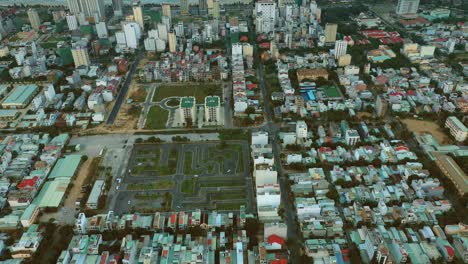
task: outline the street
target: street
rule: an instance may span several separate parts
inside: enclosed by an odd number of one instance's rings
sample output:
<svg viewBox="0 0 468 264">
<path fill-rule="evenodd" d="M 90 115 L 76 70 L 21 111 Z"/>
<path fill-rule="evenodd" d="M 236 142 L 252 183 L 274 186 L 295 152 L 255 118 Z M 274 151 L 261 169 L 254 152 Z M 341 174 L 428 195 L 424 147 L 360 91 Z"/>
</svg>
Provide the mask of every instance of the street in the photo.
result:
<svg viewBox="0 0 468 264">
<path fill-rule="evenodd" d="M 292 244 L 290 251 L 290 263 L 299 263 L 299 250 L 302 245 L 302 239 L 299 235 L 299 230 L 295 220 L 296 214 L 293 203 L 287 198 L 290 191 L 287 184 L 288 180 L 281 165 L 281 157 L 280 159 L 281 150 L 280 146 L 276 139 L 276 136 L 279 131 L 279 126 L 272 122 L 272 110 L 270 106 L 263 76 L 263 68 L 260 62 L 257 54 L 254 58 L 258 61 L 257 75 L 264 103 L 266 120 L 266 124 L 262 126 L 259 130 L 269 132 L 269 138 L 273 148 L 273 153 L 277 171 L 279 176 L 279 180 L 281 195 L 281 201 L 284 207 L 285 217 L 284 221 L 287 225 L 288 229 L 287 233 L 288 239 Z M 255 54 L 257 50 L 255 47 L 254 54 Z"/>
<path fill-rule="evenodd" d="M 106 124 L 111 126 L 114 122 L 116 118 L 122 104 L 125 98 L 129 88 L 131 82 L 134 76 L 136 70 L 143 55 L 143 53 L 141 49 L 139 49 L 137 54 L 135 60 L 132 65 L 130 71 L 127 73 L 125 81 L 117 97 L 113 108 L 111 112 L 108 117 Z"/>
</svg>

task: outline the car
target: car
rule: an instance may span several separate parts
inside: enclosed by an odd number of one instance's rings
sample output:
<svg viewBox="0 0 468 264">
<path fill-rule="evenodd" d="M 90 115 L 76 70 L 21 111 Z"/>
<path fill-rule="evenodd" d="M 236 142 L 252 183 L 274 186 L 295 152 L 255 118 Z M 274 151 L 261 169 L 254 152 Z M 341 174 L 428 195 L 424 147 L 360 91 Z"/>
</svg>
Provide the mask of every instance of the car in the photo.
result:
<svg viewBox="0 0 468 264">
<path fill-rule="evenodd" d="M 116 187 L 116 190 L 120 189 L 119 188 L 118 184 Z"/>
<path fill-rule="evenodd" d="M 128 202 L 128 205 L 132 204 L 131 203 L 130 199 Z"/>
</svg>

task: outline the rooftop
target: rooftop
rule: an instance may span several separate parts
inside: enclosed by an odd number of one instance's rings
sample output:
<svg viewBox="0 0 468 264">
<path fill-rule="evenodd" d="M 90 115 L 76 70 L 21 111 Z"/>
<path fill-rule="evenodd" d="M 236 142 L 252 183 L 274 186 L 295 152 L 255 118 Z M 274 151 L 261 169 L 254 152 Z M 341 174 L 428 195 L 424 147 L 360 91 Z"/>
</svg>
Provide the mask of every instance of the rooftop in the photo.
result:
<svg viewBox="0 0 468 264">
<path fill-rule="evenodd" d="M 34 84 L 30 84 L 26 85 L 20 85 L 16 86 L 13 90 L 5 99 L 2 103 L 2 105 L 22 105 L 27 104 L 28 100 L 37 92 L 38 88 L 38 86 Z"/>
<path fill-rule="evenodd" d="M 185 108 L 190 108 L 194 106 L 195 104 L 195 97 L 191 96 L 189 97 L 182 97 L 180 103 L 180 107 Z"/>
<path fill-rule="evenodd" d="M 220 103 L 219 102 L 219 96 L 207 96 L 205 99 L 205 105 L 208 107 L 218 107 Z"/>
<path fill-rule="evenodd" d="M 81 155 L 67 155 L 63 158 L 59 159 L 50 174 L 48 178 L 51 179 L 60 178 L 58 177 L 70 178 L 74 175 L 80 163 L 81 159 Z"/>
</svg>

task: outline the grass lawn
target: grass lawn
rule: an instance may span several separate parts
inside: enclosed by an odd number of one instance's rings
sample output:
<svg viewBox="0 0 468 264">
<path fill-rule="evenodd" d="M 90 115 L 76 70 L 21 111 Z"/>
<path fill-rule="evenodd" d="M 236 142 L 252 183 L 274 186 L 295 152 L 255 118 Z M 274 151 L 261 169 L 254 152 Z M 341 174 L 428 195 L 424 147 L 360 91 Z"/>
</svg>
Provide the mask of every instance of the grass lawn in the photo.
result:
<svg viewBox="0 0 468 264">
<path fill-rule="evenodd" d="M 168 112 L 158 106 L 152 106 L 149 111 L 147 117 L 146 124 L 146 128 L 149 129 L 162 129 L 166 128 L 166 123 L 168 119 Z"/>
<path fill-rule="evenodd" d="M 170 180 L 163 180 L 154 183 L 140 184 L 131 184 L 127 185 L 127 190 L 145 190 L 164 189 L 168 189 L 173 187 L 173 182 Z"/>
<path fill-rule="evenodd" d="M 223 177 L 212 177 L 211 176 L 209 180 L 205 180 L 202 182 L 200 182 L 200 187 L 220 187 L 224 186 L 233 187 L 245 186 L 245 180 L 242 178 L 234 178 L 226 176 Z"/>
<path fill-rule="evenodd" d="M 160 196 L 160 195 L 156 193 L 139 193 L 135 195 L 134 198 L 140 200 L 156 200 L 161 197 Z"/>
<path fill-rule="evenodd" d="M 190 194 L 190 195 L 194 193 L 194 187 L 195 179 L 192 179 L 188 180 L 184 180 L 182 183 L 181 188 L 181 192 L 185 193 L 186 194 Z"/>
<path fill-rule="evenodd" d="M 223 200 L 240 199 L 245 199 L 246 197 L 244 193 L 213 193 L 211 196 L 212 199 L 215 200 Z"/>
<path fill-rule="evenodd" d="M 203 103 L 206 96 L 211 95 L 209 94 L 222 96 L 222 91 L 221 86 L 217 84 L 198 84 L 196 85 L 162 85 L 158 87 L 155 93 L 153 98 L 153 102 L 158 102 L 165 98 L 175 96 L 195 96 L 197 103 Z"/>
<path fill-rule="evenodd" d="M 202 168 L 192 168 L 193 153 L 191 151 L 187 151 L 186 153 L 185 151 L 184 164 L 184 174 L 189 175 L 201 174 L 203 170 Z"/>
<path fill-rule="evenodd" d="M 238 202 L 240 203 L 217 203 L 216 209 L 217 208 L 219 210 L 239 210 L 240 206 L 244 205 L 245 206 L 246 204 L 242 202 Z"/>
<path fill-rule="evenodd" d="M 166 102 L 168 103 L 165 103 L 169 106 L 179 106 L 180 102 L 178 99 L 172 99 Z"/>
</svg>

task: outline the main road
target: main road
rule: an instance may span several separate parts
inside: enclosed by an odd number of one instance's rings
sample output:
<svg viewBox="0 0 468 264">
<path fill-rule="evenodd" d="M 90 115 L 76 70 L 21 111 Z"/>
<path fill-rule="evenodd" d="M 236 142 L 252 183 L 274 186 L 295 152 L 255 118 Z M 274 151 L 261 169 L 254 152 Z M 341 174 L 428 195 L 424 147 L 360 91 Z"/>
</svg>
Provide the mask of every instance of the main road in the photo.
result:
<svg viewBox="0 0 468 264">
<path fill-rule="evenodd" d="M 290 242 L 290 263 L 299 263 L 299 250 L 302 246 L 301 238 L 296 220 L 296 214 L 293 203 L 289 198 L 290 189 L 288 187 L 288 180 L 281 165 L 281 159 L 280 157 L 281 149 L 276 136 L 279 131 L 279 126 L 273 122 L 273 116 L 269 101 L 268 94 L 266 90 L 263 74 L 263 67 L 259 59 L 258 53 L 255 57 L 258 65 L 257 70 L 257 74 L 265 108 L 266 123 L 260 128 L 260 130 L 269 132 L 269 138 L 272 145 L 276 168 L 279 176 L 279 180 L 281 195 L 281 202 L 284 207 L 285 222 L 287 226 L 287 237 Z M 256 47 L 254 51 L 257 51 Z"/>
<path fill-rule="evenodd" d="M 117 97 L 113 108 L 111 112 L 108 117 L 106 124 L 111 126 L 114 122 L 116 118 L 122 104 L 125 98 L 132 80 L 136 70 L 143 55 L 143 53 L 141 49 L 138 52 L 132 65 L 129 72 L 127 73 L 125 81 Z"/>
</svg>

